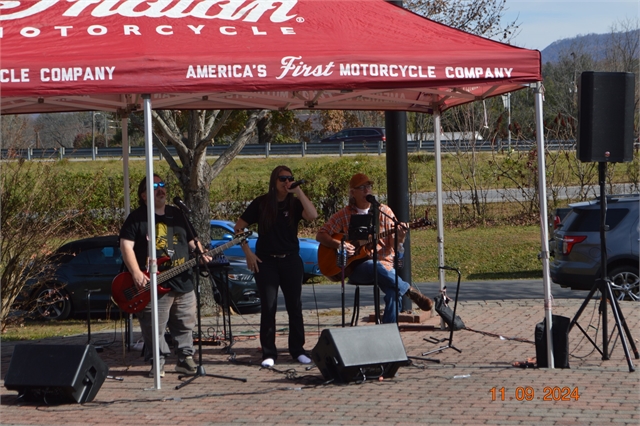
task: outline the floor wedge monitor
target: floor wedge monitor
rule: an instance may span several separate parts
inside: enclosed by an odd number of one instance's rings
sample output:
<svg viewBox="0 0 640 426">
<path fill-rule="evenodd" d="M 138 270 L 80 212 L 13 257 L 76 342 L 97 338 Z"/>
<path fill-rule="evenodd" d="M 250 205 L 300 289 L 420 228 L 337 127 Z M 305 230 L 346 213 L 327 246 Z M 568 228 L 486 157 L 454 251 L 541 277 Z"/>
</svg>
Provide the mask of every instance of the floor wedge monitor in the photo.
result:
<svg viewBox="0 0 640 426">
<path fill-rule="evenodd" d="M 94 347 L 90 345 L 54 345 L 20 344 L 15 346 L 5 379 L 5 387 L 10 390 L 16 390 L 26 401 L 35 401 L 50 404 L 75 403 L 83 403 L 92 401 L 107 377 L 108 367 L 99 357 Z"/>
<path fill-rule="evenodd" d="M 381 377 L 390 378 L 395 375 L 399 367 L 408 364 L 408 359 L 398 328 L 396 324 L 383 324 L 379 325 L 329 329 L 323 330 L 317 343 L 312 352 L 312 358 L 325 379 L 341 383 L 374 379 Z"/>
</svg>

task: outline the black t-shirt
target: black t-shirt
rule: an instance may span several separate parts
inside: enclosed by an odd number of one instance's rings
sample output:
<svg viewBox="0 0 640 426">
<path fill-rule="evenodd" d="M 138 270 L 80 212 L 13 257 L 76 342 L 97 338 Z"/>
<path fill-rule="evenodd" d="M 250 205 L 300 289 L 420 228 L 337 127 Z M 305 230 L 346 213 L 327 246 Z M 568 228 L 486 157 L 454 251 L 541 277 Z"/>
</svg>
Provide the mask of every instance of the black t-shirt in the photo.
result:
<svg viewBox="0 0 640 426">
<path fill-rule="evenodd" d="M 278 211 L 275 226 L 271 226 L 269 230 L 262 229 L 259 219 L 262 215 L 262 204 L 267 194 L 255 198 L 247 208 L 240 218 L 250 224 L 258 223 L 258 239 L 256 243 L 256 255 L 261 256 L 274 254 L 278 255 L 283 254 L 299 254 L 298 225 L 302 218 L 303 206 L 299 199 L 294 198 L 293 213 L 293 222 L 289 217 L 288 204 L 286 200 L 278 203 Z"/>
<path fill-rule="evenodd" d="M 189 261 L 189 249 L 188 242 L 194 237 L 188 238 L 187 224 L 181 211 L 175 207 L 167 205 L 163 216 L 155 214 L 156 234 L 156 255 L 160 271 L 179 266 Z M 134 252 L 139 266 L 143 271 L 147 271 L 148 245 L 148 232 L 147 209 L 145 205 L 136 209 L 129 215 L 120 231 L 119 238 L 134 241 Z M 186 293 L 194 290 L 192 267 L 187 270 L 161 284 L 165 287 L 170 287 L 177 292 Z M 173 234 L 173 256 L 167 238 L 169 230 L 171 226 Z M 163 261 L 166 257 L 170 258 Z"/>
</svg>

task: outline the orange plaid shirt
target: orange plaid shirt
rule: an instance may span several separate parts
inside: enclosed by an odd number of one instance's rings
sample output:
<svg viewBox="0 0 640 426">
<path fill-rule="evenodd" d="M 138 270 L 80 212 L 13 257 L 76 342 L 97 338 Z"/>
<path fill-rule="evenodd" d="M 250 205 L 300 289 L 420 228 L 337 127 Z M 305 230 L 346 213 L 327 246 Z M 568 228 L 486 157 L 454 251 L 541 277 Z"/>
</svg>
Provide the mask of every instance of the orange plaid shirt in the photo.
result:
<svg viewBox="0 0 640 426">
<path fill-rule="evenodd" d="M 379 236 L 383 236 L 383 233 L 387 233 L 386 237 L 380 239 L 379 243 L 378 258 L 378 262 L 384 266 L 386 270 L 392 270 L 395 252 L 393 248 L 393 222 L 387 215 L 395 219 L 394 213 L 388 206 L 381 204 L 379 208 L 380 216 Z M 349 226 L 351 215 L 359 213 L 354 206 L 348 205 L 337 212 L 321 227 L 319 232 L 325 232 L 332 236 L 336 234 L 343 234 L 348 235 Z"/>
</svg>

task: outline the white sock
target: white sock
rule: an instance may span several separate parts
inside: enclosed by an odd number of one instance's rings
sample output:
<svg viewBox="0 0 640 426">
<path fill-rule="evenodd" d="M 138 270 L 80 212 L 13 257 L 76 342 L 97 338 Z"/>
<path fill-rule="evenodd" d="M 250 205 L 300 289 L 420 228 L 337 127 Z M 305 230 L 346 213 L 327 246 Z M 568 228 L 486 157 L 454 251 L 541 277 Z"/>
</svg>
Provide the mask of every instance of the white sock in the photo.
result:
<svg viewBox="0 0 640 426">
<path fill-rule="evenodd" d="M 303 354 L 297 357 L 298 362 L 299 362 L 302 364 L 309 364 L 311 363 L 311 359 L 305 355 Z"/>
</svg>

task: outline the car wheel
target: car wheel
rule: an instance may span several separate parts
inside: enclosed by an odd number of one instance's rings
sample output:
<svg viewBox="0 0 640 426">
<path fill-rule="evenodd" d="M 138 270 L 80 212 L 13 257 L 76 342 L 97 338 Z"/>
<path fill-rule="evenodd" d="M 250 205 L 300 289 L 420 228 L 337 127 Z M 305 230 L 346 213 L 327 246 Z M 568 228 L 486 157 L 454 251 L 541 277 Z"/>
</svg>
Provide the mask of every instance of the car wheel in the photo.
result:
<svg viewBox="0 0 640 426">
<path fill-rule="evenodd" d="M 614 296 L 619 300 L 625 300 L 640 301 L 640 281 L 638 268 L 631 266 L 621 266 L 613 269 L 609 274 L 612 283 L 611 286 Z"/>
<path fill-rule="evenodd" d="M 38 289 L 35 300 L 35 312 L 42 318 L 46 320 L 63 320 L 69 317 L 71 310 L 71 302 L 69 299 L 68 293 L 58 284 L 50 284 Z"/>
</svg>

